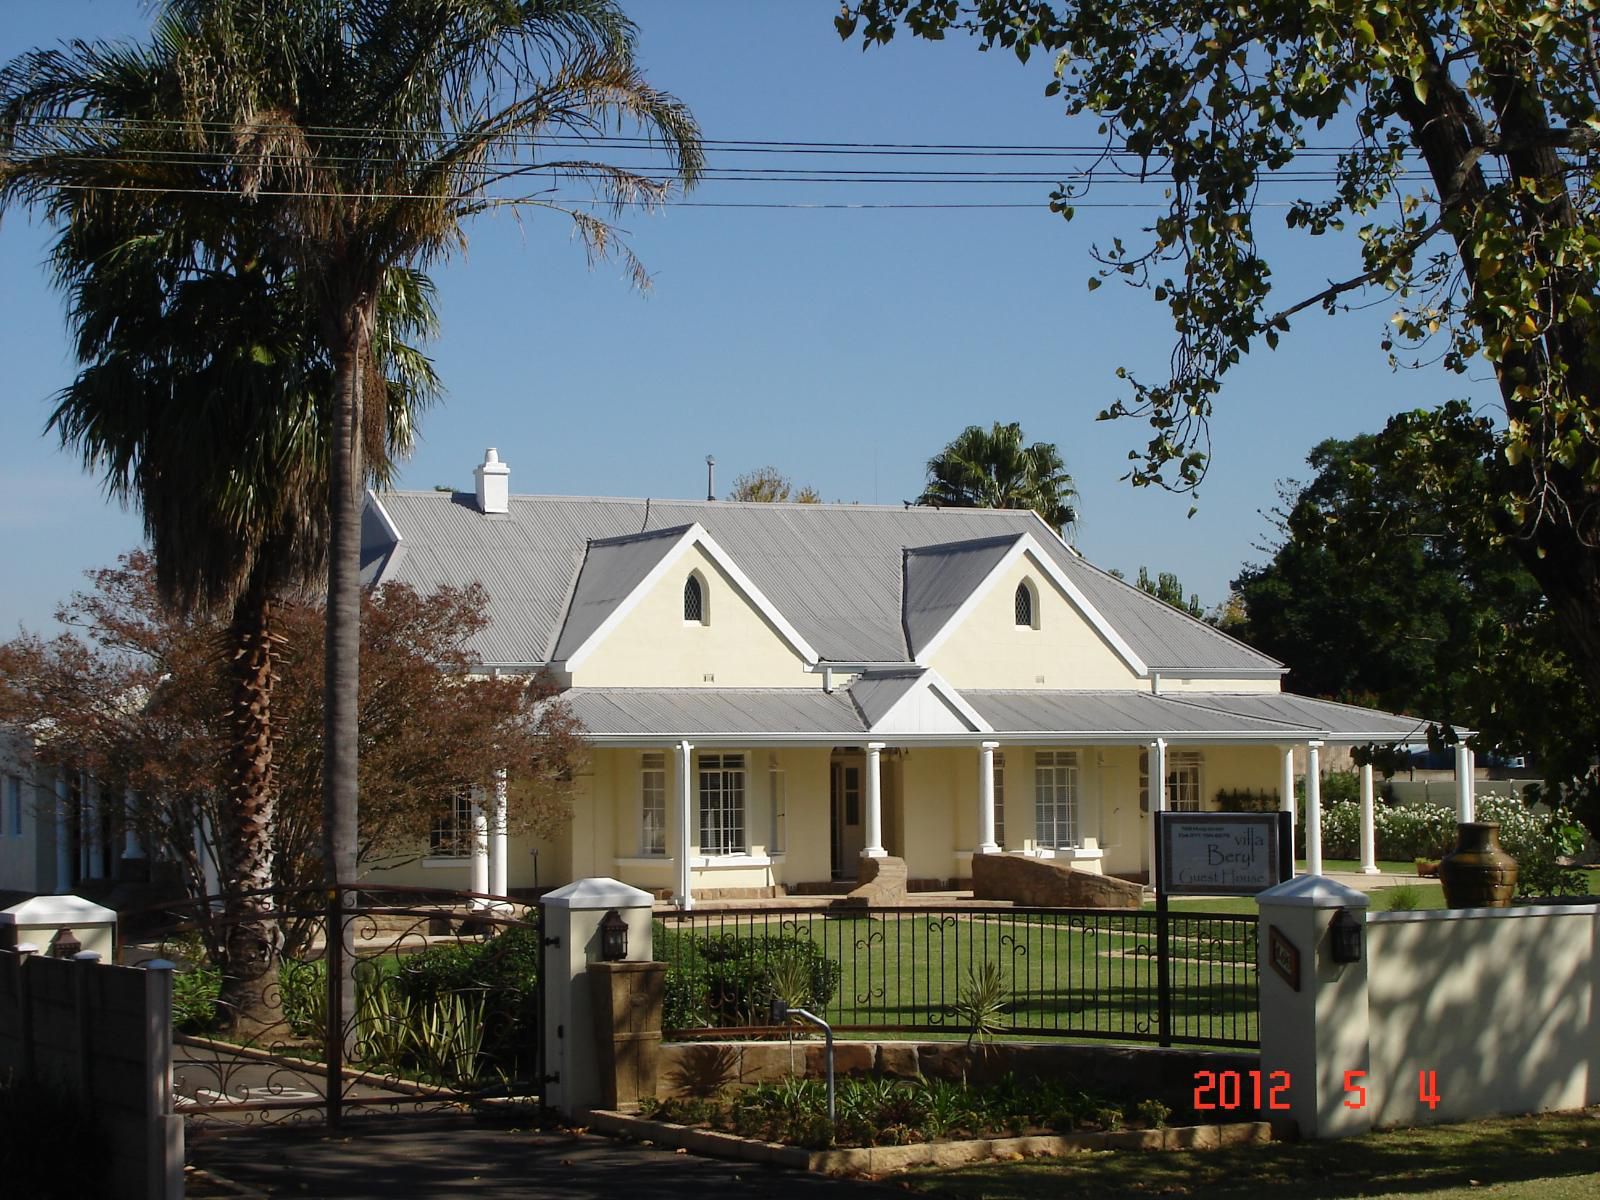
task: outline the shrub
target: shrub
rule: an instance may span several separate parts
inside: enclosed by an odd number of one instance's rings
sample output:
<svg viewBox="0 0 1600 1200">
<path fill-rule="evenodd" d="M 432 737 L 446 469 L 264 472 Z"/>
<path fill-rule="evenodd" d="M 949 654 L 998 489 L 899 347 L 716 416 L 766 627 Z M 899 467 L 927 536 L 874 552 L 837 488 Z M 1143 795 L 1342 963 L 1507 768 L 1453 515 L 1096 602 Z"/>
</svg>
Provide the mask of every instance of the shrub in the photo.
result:
<svg viewBox="0 0 1600 1200">
<path fill-rule="evenodd" d="M 419 1015 L 463 1004 L 461 1011 L 481 1022 L 480 1052 L 505 1074 L 529 1070 L 535 1061 L 538 1024 L 538 975 L 541 952 L 539 931 L 534 925 L 506 927 L 488 940 L 435 946 L 403 959 L 393 981 L 398 996 L 408 1001 Z"/>
<path fill-rule="evenodd" d="M 221 990 L 221 971 L 211 964 L 199 963 L 186 970 L 175 972 L 173 978 L 172 1020 L 174 1029 L 180 1032 L 205 1032 L 215 1025 L 218 1015 L 217 1005 Z"/>
<path fill-rule="evenodd" d="M 1218 811 L 1227 812 L 1276 812 L 1279 807 L 1279 794 L 1275 791 L 1260 791 L 1244 789 L 1222 789 L 1216 793 L 1216 803 Z"/>
<path fill-rule="evenodd" d="M 843 969 L 811 941 L 792 935 L 702 935 L 668 930 L 659 921 L 655 927 L 657 955 L 667 963 L 663 1022 L 667 1029 L 764 1025 L 772 999 L 781 997 L 793 1005 L 816 1011 L 824 1010 L 836 995 Z"/>
</svg>

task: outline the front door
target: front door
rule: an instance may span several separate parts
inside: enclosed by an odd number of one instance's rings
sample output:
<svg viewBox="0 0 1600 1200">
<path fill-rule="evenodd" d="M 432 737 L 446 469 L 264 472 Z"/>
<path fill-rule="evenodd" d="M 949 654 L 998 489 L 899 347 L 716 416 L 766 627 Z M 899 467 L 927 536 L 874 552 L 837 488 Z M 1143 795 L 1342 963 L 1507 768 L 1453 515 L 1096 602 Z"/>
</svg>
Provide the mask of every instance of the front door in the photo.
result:
<svg viewBox="0 0 1600 1200">
<path fill-rule="evenodd" d="M 858 877 L 860 853 L 864 847 L 863 806 L 863 779 L 864 765 L 860 756 L 833 759 L 831 766 L 832 875 L 834 879 L 854 879 Z"/>
</svg>

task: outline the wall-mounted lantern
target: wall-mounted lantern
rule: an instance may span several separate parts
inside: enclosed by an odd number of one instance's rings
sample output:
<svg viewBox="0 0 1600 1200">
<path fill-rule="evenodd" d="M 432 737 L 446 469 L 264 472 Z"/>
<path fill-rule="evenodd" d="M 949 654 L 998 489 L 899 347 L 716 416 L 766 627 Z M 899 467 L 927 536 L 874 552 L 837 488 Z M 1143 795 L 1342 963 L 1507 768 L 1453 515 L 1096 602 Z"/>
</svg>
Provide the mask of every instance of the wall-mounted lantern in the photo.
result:
<svg viewBox="0 0 1600 1200">
<path fill-rule="evenodd" d="M 1362 923 L 1345 908 L 1339 908 L 1330 925 L 1332 959 L 1337 964 L 1352 964 L 1360 962 L 1362 958 Z"/>
<path fill-rule="evenodd" d="M 82 944 L 71 929 L 62 926 L 50 940 L 47 956 L 53 958 L 70 959 L 83 949 Z"/>
<path fill-rule="evenodd" d="M 627 922 L 616 909 L 611 909 L 602 919 L 599 927 L 601 943 L 601 960 L 608 962 L 620 962 L 626 960 L 628 952 L 628 931 Z"/>
</svg>

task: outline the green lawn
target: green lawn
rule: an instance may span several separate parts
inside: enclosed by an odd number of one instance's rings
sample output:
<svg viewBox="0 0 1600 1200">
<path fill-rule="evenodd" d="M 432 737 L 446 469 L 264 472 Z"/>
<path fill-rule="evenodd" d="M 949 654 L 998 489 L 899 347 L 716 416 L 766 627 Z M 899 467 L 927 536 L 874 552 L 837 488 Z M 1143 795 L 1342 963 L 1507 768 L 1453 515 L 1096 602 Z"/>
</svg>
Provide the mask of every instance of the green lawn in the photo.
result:
<svg viewBox="0 0 1600 1200">
<path fill-rule="evenodd" d="M 959 1006 L 978 967 L 986 960 L 1000 963 L 1006 996 L 1001 1022 L 1008 1033 L 1090 1036 L 1129 1040 L 1156 1034 L 1155 918 L 1153 912 L 1108 912 L 1090 916 L 1007 910 L 978 911 L 892 910 L 867 915 L 767 914 L 758 919 L 736 912 L 695 916 L 692 925 L 667 925 L 700 937 L 789 935 L 810 942 L 841 968 L 839 988 L 821 1016 L 840 1029 L 965 1032 L 969 1025 Z M 1256 1035 L 1255 922 L 1211 920 L 1191 912 L 1175 914 L 1172 927 L 1175 1038 L 1203 1043 L 1254 1042 Z M 656 952 L 671 964 L 681 956 L 681 943 L 671 936 Z"/>
<path fill-rule="evenodd" d="M 1417 873 L 1414 861 L 1378 860 L 1375 864 L 1383 874 L 1413 875 Z M 1325 858 L 1323 862 L 1324 872 L 1360 873 L 1362 867 L 1358 859 L 1333 859 Z M 1308 863 L 1302 859 L 1297 861 L 1297 870 L 1301 873 L 1306 873 Z"/>
<path fill-rule="evenodd" d="M 1258 1200 L 1337 1200 L 1356 1197 L 1438 1200 L 1490 1196 L 1510 1200 L 1587 1200 L 1600 1194 L 1600 1108 L 1586 1111 L 1382 1132 L 1349 1141 L 1283 1143 L 1221 1151 L 1147 1154 L 1116 1152 L 975 1167 L 942 1174 L 914 1173 L 895 1181 L 911 1193 L 947 1200 L 1056 1200 L 1103 1200 L 1131 1196 L 1196 1196 Z"/>
</svg>

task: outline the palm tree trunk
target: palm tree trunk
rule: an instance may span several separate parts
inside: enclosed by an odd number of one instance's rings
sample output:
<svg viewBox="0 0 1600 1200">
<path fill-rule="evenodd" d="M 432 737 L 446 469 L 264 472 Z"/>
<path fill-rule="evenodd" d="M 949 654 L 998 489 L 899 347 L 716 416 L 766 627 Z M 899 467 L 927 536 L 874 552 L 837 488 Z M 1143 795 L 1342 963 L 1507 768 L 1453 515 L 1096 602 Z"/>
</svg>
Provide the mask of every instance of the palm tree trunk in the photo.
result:
<svg viewBox="0 0 1600 1200">
<path fill-rule="evenodd" d="M 274 962 L 275 930 L 265 914 L 272 909 L 273 857 L 272 832 L 276 790 L 273 750 L 272 696 L 276 636 L 273 629 L 275 610 L 273 598 L 262 580 L 254 579 L 235 603 L 230 628 L 230 674 L 233 697 L 229 751 L 229 801 L 222 853 L 225 880 L 222 1002 L 236 1023 L 249 1022 L 262 1007 L 262 996 Z"/>
<path fill-rule="evenodd" d="M 358 306 L 350 305 L 340 321 L 340 343 L 335 349 L 335 391 L 330 470 L 330 527 L 324 694 L 323 847 L 324 880 L 329 889 L 352 888 L 356 880 L 358 835 L 358 715 L 360 604 L 360 528 L 364 472 L 362 458 L 363 401 L 362 388 L 368 326 Z M 333 1016 L 337 1011 L 346 1030 L 354 1030 L 355 991 L 353 974 L 346 970 L 339 979 L 329 971 L 330 1034 L 334 1036 Z M 353 969 L 355 961 L 351 923 L 325 931 L 330 942 L 337 936 L 344 944 L 343 962 Z M 354 906 L 353 890 L 340 896 L 346 908 Z"/>
</svg>

